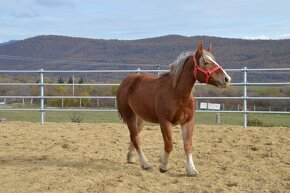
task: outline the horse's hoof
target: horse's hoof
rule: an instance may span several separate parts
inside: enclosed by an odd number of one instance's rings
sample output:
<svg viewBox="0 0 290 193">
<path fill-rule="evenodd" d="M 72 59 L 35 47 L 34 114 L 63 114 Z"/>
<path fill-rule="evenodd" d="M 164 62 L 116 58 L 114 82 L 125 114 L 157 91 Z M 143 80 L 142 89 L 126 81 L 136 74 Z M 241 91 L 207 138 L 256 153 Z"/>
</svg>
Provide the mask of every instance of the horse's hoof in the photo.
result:
<svg viewBox="0 0 290 193">
<path fill-rule="evenodd" d="M 127 163 L 132 164 L 136 163 L 136 158 L 132 156 L 132 157 L 127 156 Z"/>
<path fill-rule="evenodd" d="M 152 171 L 153 170 L 152 166 L 142 166 L 142 169 L 148 171 Z"/>
<path fill-rule="evenodd" d="M 159 171 L 162 173 L 164 173 L 168 171 L 168 169 L 165 169 L 159 168 Z"/>
<path fill-rule="evenodd" d="M 193 170 L 195 171 L 187 171 L 188 177 L 197 177 L 199 173 L 197 170 Z"/>
<path fill-rule="evenodd" d="M 136 157 L 133 155 L 129 153 L 127 155 L 127 163 L 132 164 L 134 164 L 136 161 Z"/>
</svg>

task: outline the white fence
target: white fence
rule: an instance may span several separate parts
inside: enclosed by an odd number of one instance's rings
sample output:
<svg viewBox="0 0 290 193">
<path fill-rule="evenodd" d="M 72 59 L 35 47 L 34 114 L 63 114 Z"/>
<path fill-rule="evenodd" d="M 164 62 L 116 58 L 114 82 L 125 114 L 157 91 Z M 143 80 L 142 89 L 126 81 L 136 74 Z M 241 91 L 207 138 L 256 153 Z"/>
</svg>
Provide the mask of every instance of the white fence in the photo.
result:
<svg viewBox="0 0 290 193">
<path fill-rule="evenodd" d="M 14 85 L 19 86 L 40 86 L 40 92 L 38 96 L 0 96 L 0 99 L 4 100 L 9 99 L 39 99 L 40 101 L 39 108 L 0 108 L 0 111 L 40 111 L 40 120 L 41 124 L 45 124 L 45 112 L 48 111 L 116 111 L 116 108 L 108 109 L 77 108 L 49 108 L 45 107 L 45 100 L 48 99 L 115 99 L 115 96 L 45 96 L 44 90 L 46 86 L 72 86 L 74 89 L 74 86 L 109 86 L 118 85 L 120 84 L 102 83 L 86 83 L 78 84 L 73 81 L 73 84 L 63 83 L 45 83 L 44 79 L 45 73 L 64 73 L 68 74 L 81 73 L 139 73 L 143 72 L 152 73 L 157 73 L 164 72 L 167 70 L 141 70 L 140 68 L 136 70 L 42 70 L 44 69 L 36 70 L 0 70 L 0 74 L 10 73 L 9 74 L 13 73 L 17 74 L 30 73 L 38 74 L 40 82 L 38 83 L 0 83 L 0 86 L 10 86 Z M 250 97 L 247 90 L 248 86 L 273 86 L 290 85 L 290 82 L 263 83 L 259 82 L 255 82 L 251 83 L 247 81 L 248 72 L 255 71 L 255 72 L 270 71 L 274 73 L 280 71 L 284 72 L 289 71 L 290 73 L 290 68 L 257 69 L 250 69 L 246 67 L 241 69 L 226 69 L 227 72 L 243 72 L 243 81 L 239 83 L 232 83 L 232 86 L 243 86 L 243 96 L 227 97 L 194 97 L 197 99 L 226 99 L 243 100 L 243 110 L 238 110 L 234 111 L 224 110 L 218 111 L 218 112 L 223 113 L 243 113 L 244 117 L 244 127 L 247 128 L 247 113 L 254 113 L 290 114 L 290 111 L 254 111 L 248 110 L 247 103 L 249 99 L 254 100 L 289 100 L 290 98 L 289 96 L 283 97 Z M 197 110 L 196 112 L 217 112 L 217 110 Z M 197 83 L 196 86 L 204 84 Z"/>
</svg>

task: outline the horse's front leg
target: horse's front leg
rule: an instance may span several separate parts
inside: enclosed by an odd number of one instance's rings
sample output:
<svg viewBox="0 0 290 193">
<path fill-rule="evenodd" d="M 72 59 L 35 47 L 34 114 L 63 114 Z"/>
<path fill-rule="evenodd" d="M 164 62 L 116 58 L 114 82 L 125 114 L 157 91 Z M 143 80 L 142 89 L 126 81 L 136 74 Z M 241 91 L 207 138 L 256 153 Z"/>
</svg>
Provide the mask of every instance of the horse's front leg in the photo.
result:
<svg viewBox="0 0 290 193">
<path fill-rule="evenodd" d="M 172 127 L 171 123 L 167 122 L 163 122 L 160 124 L 162 135 L 163 135 L 164 143 L 164 151 L 161 153 L 160 158 L 160 172 L 164 173 L 164 172 L 168 171 L 168 162 L 170 153 L 173 149 L 172 134 Z"/>
<path fill-rule="evenodd" d="M 184 148 L 186 156 L 186 169 L 188 176 L 196 176 L 198 173 L 193 162 L 192 155 L 192 136 L 194 124 L 194 122 L 192 119 L 191 121 L 182 125 L 181 124 L 182 133 L 184 144 Z"/>
</svg>

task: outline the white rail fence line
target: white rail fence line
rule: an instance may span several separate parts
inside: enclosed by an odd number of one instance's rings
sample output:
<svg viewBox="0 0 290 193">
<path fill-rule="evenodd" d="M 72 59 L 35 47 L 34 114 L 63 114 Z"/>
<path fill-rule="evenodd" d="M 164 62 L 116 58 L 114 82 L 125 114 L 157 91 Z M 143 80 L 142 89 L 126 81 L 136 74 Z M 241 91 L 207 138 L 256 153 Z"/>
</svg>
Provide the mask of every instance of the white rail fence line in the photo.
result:
<svg viewBox="0 0 290 193">
<path fill-rule="evenodd" d="M 0 83 L 0 86 L 40 86 L 40 96 L 0 96 L 0 99 L 4 99 L 5 102 L 7 98 L 8 99 L 40 99 L 40 108 L 0 108 L 0 111 L 40 111 L 40 120 L 41 124 L 45 124 L 45 111 L 85 111 L 89 112 L 102 111 L 118 111 L 115 109 L 103 109 L 81 108 L 45 108 L 45 99 L 116 99 L 116 96 L 45 96 L 44 90 L 45 86 L 111 86 L 117 86 L 120 84 L 114 83 L 87 83 L 77 84 L 73 82 L 72 84 L 68 83 L 44 83 L 44 74 L 47 73 L 142 73 L 140 72 L 155 73 L 165 72 L 168 70 L 142 70 L 139 68 L 136 70 L 42 70 L 44 69 L 36 70 L 0 70 L 0 74 L 7 73 L 39 73 L 40 83 Z M 233 86 L 243 86 L 243 96 L 231 97 L 194 97 L 197 99 L 228 99 L 243 100 L 243 110 L 231 111 L 233 110 L 222 110 L 218 111 L 214 110 L 198 110 L 195 112 L 234 113 L 243 113 L 244 117 L 244 127 L 247 128 L 247 114 L 251 113 L 280 114 L 290 114 L 290 111 L 252 111 L 248 110 L 247 105 L 248 100 L 252 99 L 253 100 L 289 100 L 290 97 L 252 97 L 248 96 L 247 90 L 248 86 L 269 86 L 290 85 L 290 82 L 262 83 L 257 82 L 255 83 L 248 83 L 247 78 L 248 72 L 252 71 L 275 71 L 273 72 L 282 71 L 289 71 L 290 73 L 290 68 L 284 68 L 250 69 L 246 67 L 239 69 L 226 69 L 226 71 L 231 72 L 243 72 L 243 82 L 239 83 L 232 83 Z M 198 83 L 195 85 L 203 85 L 205 84 Z"/>
</svg>

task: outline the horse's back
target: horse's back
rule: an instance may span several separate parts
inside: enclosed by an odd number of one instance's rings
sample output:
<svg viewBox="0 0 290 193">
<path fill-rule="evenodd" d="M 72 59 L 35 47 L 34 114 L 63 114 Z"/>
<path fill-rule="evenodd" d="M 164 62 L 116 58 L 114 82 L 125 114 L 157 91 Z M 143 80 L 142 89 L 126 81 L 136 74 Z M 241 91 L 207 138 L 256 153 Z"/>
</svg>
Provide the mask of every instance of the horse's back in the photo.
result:
<svg viewBox="0 0 290 193">
<path fill-rule="evenodd" d="M 144 73 L 141 74 L 131 74 L 129 75 L 122 81 L 118 90 L 119 94 L 123 93 L 130 94 L 131 94 L 139 88 L 149 85 L 151 88 L 152 86 L 152 85 L 157 78 L 157 76 L 150 74 Z"/>
</svg>

